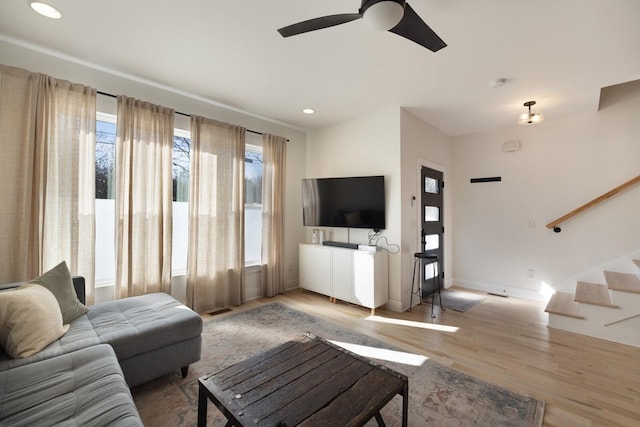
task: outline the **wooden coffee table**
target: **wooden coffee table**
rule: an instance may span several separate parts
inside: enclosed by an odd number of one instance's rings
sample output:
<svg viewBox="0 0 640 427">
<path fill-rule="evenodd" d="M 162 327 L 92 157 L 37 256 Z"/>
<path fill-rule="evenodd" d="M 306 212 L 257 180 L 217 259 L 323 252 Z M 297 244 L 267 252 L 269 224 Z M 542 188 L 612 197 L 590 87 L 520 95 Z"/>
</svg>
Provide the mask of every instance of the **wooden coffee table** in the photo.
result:
<svg viewBox="0 0 640 427">
<path fill-rule="evenodd" d="M 206 425 L 208 399 L 212 401 L 227 418 L 227 426 L 344 426 L 361 426 L 374 417 L 380 426 L 385 426 L 379 411 L 397 394 L 402 395 L 402 426 L 407 427 L 408 407 L 408 381 L 407 377 L 367 359 L 354 354 L 317 336 L 309 334 L 298 340 L 290 341 L 213 374 L 199 377 L 198 426 L 202 427 Z"/>
</svg>

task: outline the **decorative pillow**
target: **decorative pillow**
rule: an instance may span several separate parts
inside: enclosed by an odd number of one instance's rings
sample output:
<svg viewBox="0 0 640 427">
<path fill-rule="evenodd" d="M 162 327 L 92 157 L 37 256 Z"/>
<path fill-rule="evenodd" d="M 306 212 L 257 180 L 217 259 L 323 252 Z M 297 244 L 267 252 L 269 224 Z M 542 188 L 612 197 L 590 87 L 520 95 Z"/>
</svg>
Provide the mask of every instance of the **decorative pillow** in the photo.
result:
<svg viewBox="0 0 640 427">
<path fill-rule="evenodd" d="M 65 261 L 33 280 L 28 283 L 41 285 L 53 293 L 59 305 L 62 314 L 63 324 L 67 324 L 88 311 L 88 308 L 81 303 L 78 299 L 73 284 L 70 272 Z"/>
<path fill-rule="evenodd" d="M 15 290 L 8 290 L 0 293 L 0 344 L 12 358 L 24 358 L 35 354 L 67 332 L 69 325 L 63 325 L 61 312 L 55 297 L 51 292 L 42 286 L 26 284 L 21 286 Z"/>
</svg>

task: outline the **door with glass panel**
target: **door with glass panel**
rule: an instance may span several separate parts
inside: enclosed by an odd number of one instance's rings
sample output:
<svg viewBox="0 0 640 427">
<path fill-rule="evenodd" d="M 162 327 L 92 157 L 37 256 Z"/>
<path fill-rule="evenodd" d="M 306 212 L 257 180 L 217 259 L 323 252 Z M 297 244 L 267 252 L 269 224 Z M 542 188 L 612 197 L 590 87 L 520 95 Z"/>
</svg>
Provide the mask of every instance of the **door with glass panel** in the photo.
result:
<svg viewBox="0 0 640 427">
<path fill-rule="evenodd" d="M 444 230 L 443 223 L 443 172 L 422 166 L 421 171 L 421 249 L 426 255 L 437 255 L 437 262 L 432 262 L 425 258 L 423 263 L 422 286 L 423 296 L 427 296 L 436 289 L 437 285 L 436 279 L 439 275 L 440 281 L 440 285 L 442 288 L 443 273 L 441 268 L 444 264 L 443 237 Z"/>
</svg>

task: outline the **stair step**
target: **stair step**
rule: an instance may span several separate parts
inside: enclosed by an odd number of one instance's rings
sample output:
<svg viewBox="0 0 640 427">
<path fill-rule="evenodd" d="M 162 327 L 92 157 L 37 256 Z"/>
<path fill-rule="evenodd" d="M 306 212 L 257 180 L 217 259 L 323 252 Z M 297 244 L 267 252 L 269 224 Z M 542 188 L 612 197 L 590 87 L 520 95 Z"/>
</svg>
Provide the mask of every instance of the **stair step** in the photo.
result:
<svg viewBox="0 0 640 427">
<path fill-rule="evenodd" d="M 560 292 L 556 292 L 551 298 L 545 309 L 545 312 L 579 319 L 584 319 L 584 316 L 579 315 L 579 303 L 574 300 L 574 295 L 572 294 Z"/>
<path fill-rule="evenodd" d="M 608 291 L 608 287 L 604 285 L 586 282 L 578 282 L 576 286 L 575 300 L 576 302 L 613 308 L 619 308 L 619 306 L 613 304 Z"/>
<path fill-rule="evenodd" d="M 623 273 L 606 271 L 604 272 L 607 282 L 608 288 L 613 290 L 632 293 L 640 293 L 640 280 L 635 274 Z"/>
</svg>

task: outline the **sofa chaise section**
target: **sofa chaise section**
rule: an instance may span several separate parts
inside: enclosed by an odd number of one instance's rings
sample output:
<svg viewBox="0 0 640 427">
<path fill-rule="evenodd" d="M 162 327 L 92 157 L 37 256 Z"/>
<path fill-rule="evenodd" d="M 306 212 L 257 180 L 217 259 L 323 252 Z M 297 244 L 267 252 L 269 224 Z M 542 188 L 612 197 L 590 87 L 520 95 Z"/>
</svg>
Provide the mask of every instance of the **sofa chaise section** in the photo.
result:
<svg viewBox="0 0 640 427">
<path fill-rule="evenodd" d="M 150 294 L 97 304 L 91 307 L 86 315 L 82 316 L 77 320 L 87 320 L 91 325 L 92 331 L 101 343 L 108 343 L 113 347 L 123 371 L 127 383 L 132 387 L 180 369 L 184 378 L 189 365 L 199 360 L 201 355 L 201 344 L 202 320 L 200 316 L 167 294 L 161 293 Z"/>
<path fill-rule="evenodd" d="M 102 344 L 81 349 L 0 372 L 0 426 L 31 426 L 57 425 L 80 426 L 143 426 L 114 352 L 111 346 Z"/>
<path fill-rule="evenodd" d="M 202 320 L 200 316 L 167 294 L 155 293 L 112 301 L 99 303 L 89 307 L 88 312 L 71 321 L 69 330 L 63 336 L 32 356 L 14 360 L 0 350 L 0 371 L 21 366 L 98 344 L 108 344 L 113 347 L 127 382 L 132 387 L 180 369 L 185 377 L 189 365 L 200 359 L 201 347 Z M 84 279 L 80 277 L 73 277 L 73 284 L 80 302 L 84 303 Z"/>
</svg>

